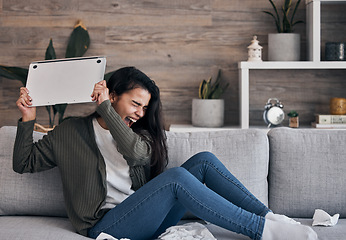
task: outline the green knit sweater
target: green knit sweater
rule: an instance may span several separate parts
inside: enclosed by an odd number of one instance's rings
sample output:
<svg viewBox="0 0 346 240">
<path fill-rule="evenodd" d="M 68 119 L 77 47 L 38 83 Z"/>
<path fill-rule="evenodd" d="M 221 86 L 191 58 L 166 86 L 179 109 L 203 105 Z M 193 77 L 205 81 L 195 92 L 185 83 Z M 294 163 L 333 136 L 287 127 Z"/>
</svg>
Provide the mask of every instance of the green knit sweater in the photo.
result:
<svg viewBox="0 0 346 240">
<path fill-rule="evenodd" d="M 18 125 L 13 157 L 13 170 L 19 173 L 43 171 L 57 166 L 60 170 L 67 214 L 71 222 L 78 232 L 86 236 L 89 228 L 95 225 L 97 221 L 101 219 L 107 210 L 100 208 L 103 206 L 107 193 L 106 172 L 106 168 L 104 160 L 96 144 L 92 122 L 92 117 L 81 117 L 66 120 L 59 125 L 36 143 L 33 143 L 32 133 L 35 121 L 23 122 L 19 121 Z M 118 150 L 124 157 L 130 167 L 130 175 L 132 182 L 132 188 L 136 190 L 146 183 L 149 178 L 149 170 L 151 151 L 149 137 L 140 136 L 132 131 L 121 119 L 111 105 L 109 99 L 97 107 L 97 111 L 105 121 L 113 137 L 117 143 Z"/>
</svg>

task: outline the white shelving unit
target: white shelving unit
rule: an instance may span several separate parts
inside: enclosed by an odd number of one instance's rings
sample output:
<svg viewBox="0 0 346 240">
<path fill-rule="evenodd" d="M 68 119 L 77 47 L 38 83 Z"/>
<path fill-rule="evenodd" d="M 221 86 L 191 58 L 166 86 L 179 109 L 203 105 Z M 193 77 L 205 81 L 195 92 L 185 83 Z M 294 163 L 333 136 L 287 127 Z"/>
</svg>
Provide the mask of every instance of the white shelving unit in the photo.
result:
<svg viewBox="0 0 346 240">
<path fill-rule="evenodd" d="M 309 61 L 285 62 L 271 62 L 267 61 L 263 62 L 239 62 L 238 67 L 239 72 L 240 106 L 240 126 L 243 130 L 249 128 L 249 84 L 250 70 L 260 70 L 258 69 L 266 70 L 289 69 L 346 69 L 346 62 L 321 61 L 321 32 L 320 28 L 321 24 L 321 4 L 328 3 L 335 3 L 342 2 L 346 3 L 346 0 L 306 0 L 306 8 L 308 47 L 308 51 Z"/>
<path fill-rule="evenodd" d="M 319 62 L 321 58 L 321 5 L 324 4 L 339 3 L 346 2 L 345 0 L 306 0 L 306 20 L 308 48 L 308 60 L 311 61 L 315 62 Z"/>
</svg>

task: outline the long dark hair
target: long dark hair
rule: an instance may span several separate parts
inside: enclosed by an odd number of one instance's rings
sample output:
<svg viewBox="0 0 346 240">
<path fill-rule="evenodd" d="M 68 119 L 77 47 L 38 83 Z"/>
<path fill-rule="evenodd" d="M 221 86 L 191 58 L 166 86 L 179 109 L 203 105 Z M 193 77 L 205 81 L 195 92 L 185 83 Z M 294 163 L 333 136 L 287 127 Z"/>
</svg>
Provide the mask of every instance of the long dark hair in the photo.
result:
<svg viewBox="0 0 346 240">
<path fill-rule="evenodd" d="M 160 92 L 154 81 L 150 79 L 147 75 L 134 67 L 126 67 L 118 69 L 114 72 L 107 82 L 107 86 L 110 94 L 115 94 L 119 96 L 126 92 L 139 87 L 148 91 L 151 95 L 151 97 L 144 117 L 139 120 L 131 126 L 134 132 L 139 133 L 145 129 L 151 136 L 151 146 L 152 150 L 151 163 L 151 178 L 152 178 L 160 174 L 164 169 L 168 161 L 166 139 L 164 128 L 164 124 L 162 116 L 162 107 L 160 97 Z"/>
</svg>

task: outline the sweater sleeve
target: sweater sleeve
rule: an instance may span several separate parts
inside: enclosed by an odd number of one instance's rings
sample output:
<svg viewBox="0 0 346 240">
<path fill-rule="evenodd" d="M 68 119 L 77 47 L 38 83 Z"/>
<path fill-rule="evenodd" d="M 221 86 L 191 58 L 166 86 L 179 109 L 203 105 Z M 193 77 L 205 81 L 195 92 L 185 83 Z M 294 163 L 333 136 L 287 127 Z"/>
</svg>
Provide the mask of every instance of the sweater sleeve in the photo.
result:
<svg viewBox="0 0 346 240">
<path fill-rule="evenodd" d="M 141 137 L 123 122 L 120 116 L 114 109 L 111 105 L 110 101 L 106 100 L 97 107 L 97 111 L 106 123 L 114 139 L 117 143 L 119 152 L 124 155 L 124 157 L 128 163 L 129 166 L 134 166 L 145 165 L 149 163 L 151 155 L 151 148 L 150 144 L 149 137 Z"/>
<path fill-rule="evenodd" d="M 17 132 L 13 152 L 13 170 L 18 173 L 37 172 L 47 170 L 56 166 L 55 162 L 53 160 L 54 158 L 51 150 L 50 137 L 48 136 L 44 136 L 43 139 L 36 143 L 34 143 L 33 138 L 33 133 L 34 125 L 35 121 L 21 122 L 20 120 L 18 121 Z"/>
</svg>

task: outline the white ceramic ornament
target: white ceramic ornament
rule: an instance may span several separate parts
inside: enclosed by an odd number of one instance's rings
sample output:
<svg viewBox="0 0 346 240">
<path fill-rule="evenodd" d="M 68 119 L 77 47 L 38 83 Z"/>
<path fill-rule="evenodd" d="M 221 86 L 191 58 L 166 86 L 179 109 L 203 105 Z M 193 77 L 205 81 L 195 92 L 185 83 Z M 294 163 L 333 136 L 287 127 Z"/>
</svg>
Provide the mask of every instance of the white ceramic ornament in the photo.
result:
<svg viewBox="0 0 346 240">
<path fill-rule="evenodd" d="M 253 40 L 251 41 L 251 45 L 248 46 L 248 61 L 262 61 L 262 49 L 263 47 L 259 45 L 259 41 L 257 40 L 257 36 L 253 36 Z"/>
</svg>

